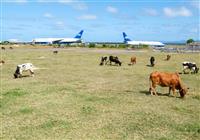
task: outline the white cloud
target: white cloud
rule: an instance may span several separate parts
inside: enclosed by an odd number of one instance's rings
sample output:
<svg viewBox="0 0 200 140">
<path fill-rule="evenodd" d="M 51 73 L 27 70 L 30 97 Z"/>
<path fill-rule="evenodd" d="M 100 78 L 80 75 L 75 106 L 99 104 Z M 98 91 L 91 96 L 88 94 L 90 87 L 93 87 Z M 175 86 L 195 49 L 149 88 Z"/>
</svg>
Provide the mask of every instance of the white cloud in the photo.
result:
<svg viewBox="0 0 200 140">
<path fill-rule="evenodd" d="M 150 16 L 157 16 L 158 14 L 158 12 L 154 9 L 145 9 L 145 13 Z"/>
<path fill-rule="evenodd" d="M 47 18 L 53 18 L 53 15 L 49 13 L 45 13 L 43 16 Z"/>
<path fill-rule="evenodd" d="M 95 15 L 86 14 L 88 15 L 83 15 L 79 17 L 78 18 L 78 19 L 85 20 L 93 20 L 97 19 L 97 16 Z"/>
<path fill-rule="evenodd" d="M 82 3 L 76 3 L 72 5 L 73 8 L 79 10 L 84 10 L 88 9 L 88 6 L 86 4 Z"/>
<path fill-rule="evenodd" d="M 65 4 L 70 6 L 74 8 L 75 9 L 80 10 L 84 10 L 88 9 L 88 7 L 84 2 L 77 0 L 76 1 L 72 0 L 58 0 L 58 3 Z"/>
<path fill-rule="evenodd" d="M 56 22 L 55 23 L 55 29 L 64 29 L 65 27 L 65 25 L 63 21 L 58 21 Z"/>
<path fill-rule="evenodd" d="M 57 21 L 56 24 L 57 26 L 62 27 L 64 26 L 64 22 L 60 21 Z"/>
<path fill-rule="evenodd" d="M 58 0 L 59 3 L 72 3 L 74 1 L 72 0 Z"/>
<path fill-rule="evenodd" d="M 179 9 L 174 9 L 167 7 L 166 6 L 163 10 L 164 14 L 168 17 L 175 17 L 182 16 L 187 17 L 192 16 L 192 12 L 188 9 L 184 7 L 178 8 Z"/>
<path fill-rule="evenodd" d="M 110 6 L 108 6 L 107 9 L 108 12 L 116 14 L 114 13 L 118 13 L 118 9 L 114 7 Z"/>
</svg>

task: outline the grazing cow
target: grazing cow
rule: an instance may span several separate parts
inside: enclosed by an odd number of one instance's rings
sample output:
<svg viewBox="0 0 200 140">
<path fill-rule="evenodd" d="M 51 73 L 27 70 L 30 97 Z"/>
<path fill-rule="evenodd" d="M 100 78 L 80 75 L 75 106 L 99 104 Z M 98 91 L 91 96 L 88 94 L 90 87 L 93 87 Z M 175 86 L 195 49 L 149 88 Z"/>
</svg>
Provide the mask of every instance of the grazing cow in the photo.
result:
<svg viewBox="0 0 200 140">
<path fill-rule="evenodd" d="M 171 56 L 172 55 L 167 55 L 167 58 L 164 60 L 169 61 L 171 57 Z"/>
<path fill-rule="evenodd" d="M 25 71 L 30 71 L 31 76 L 34 76 L 34 68 L 33 64 L 29 63 L 27 63 L 18 65 L 17 66 L 16 70 L 14 74 L 14 78 L 21 78 L 22 76 L 22 72 Z"/>
<path fill-rule="evenodd" d="M 9 49 L 13 49 L 13 47 L 9 47 Z"/>
<path fill-rule="evenodd" d="M 136 64 L 136 58 L 137 57 L 133 56 L 131 57 L 131 61 L 129 65 L 133 65 Z"/>
<path fill-rule="evenodd" d="M 155 63 L 155 58 L 152 56 L 150 59 L 150 63 L 152 67 L 155 65 L 154 61 Z"/>
<path fill-rule="evenodd" d="M 5 61 L 1 60 L 0 62 L 0 66 L 1 65 L 5 64 Z"/>
<path fill-rule="evenodd" d="M 52 52 L 55 54 L 57 54 L 59 52 L 56 50 Z"/>
<path fill-rule="evenodd" d="M 193 72 L 190 73 L 195 73 L 193 74 L 198 73 L 199 69 L 196 64 L 195 62 L 182 62 L 183 68 L 183 70 L 184 74 L 188 73 L 185 71 L 189 69 L 189 70 Z"/>
<path fill-rule="evenodd" d="M 121 66 L 122 62 L 120 62 L 117 56 L 109 56 L 109 61 L 111 66 L 113 61 L 114 63 L 119 65 L 120 66 Z M 107 64 L 107 63 L 106 62 L 106 64 Z"/>
<path fill-rule="evenodd" d="M 1 47 L 2 50 L 5 50 L 5 47 Z"/>
<path fill-rule="evenodd" d="M 104 57 L 103 55 L 101 58 L 101 61 L 99 65 L 104 65 L 104 61 L 106 64 L 107 58 L 107 56 Z"/>
<path fill-rule="evenodd" d="M 186 95 L 187 91 L 187 88 L 183 87 L 183 85 L 182 85 L 180 77 L 178 73 L 174 73 L 158 72 L 156 71 L 151 73 L 149 78 L 150 86 L 149 91 L 151 94 L 152 95 L 157 95 L 155 88 L 156 88 L 156 85 L 159 85 L 163 87 L 169 87 L 169 96 L 172 89 L 173 92 L 173 95 L 175 95 L 175 90 L 179 90 L 180 95 L 182 98 Z"/>
</svg>

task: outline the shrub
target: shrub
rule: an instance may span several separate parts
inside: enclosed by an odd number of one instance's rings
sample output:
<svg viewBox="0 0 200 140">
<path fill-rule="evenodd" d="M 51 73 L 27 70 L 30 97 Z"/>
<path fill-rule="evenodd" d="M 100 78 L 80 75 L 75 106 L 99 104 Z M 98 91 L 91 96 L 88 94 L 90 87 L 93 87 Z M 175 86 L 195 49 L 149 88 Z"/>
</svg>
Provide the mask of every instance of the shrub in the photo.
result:
<svg viewBox="0 0 200 140">
<path fill-rule="evenodd" d="M 118 48 L 127 48 L 129 46 L 126 44 L 119 44 Z"/>
<path fill-rule="evenodd" d="M 89 48 L 95 48 L 96 45 L 94 43 L 90 43 L 89 46 Z"/>
</svg>

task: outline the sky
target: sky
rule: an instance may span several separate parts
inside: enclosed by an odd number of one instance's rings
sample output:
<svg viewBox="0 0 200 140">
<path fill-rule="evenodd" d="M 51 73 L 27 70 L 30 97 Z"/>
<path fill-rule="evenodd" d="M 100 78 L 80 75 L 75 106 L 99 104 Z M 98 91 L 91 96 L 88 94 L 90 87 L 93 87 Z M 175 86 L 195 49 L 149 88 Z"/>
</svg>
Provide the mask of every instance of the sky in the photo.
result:
<svg viewBox="0 0 200 140">
<path fill-rule="evenodd" d="M 82 28 L 84 32 L 82 37 L 85 42 L 123 42 L 122 32 L 126 32 L 129 38 L 133 40 L 160 41 L 183 41 L 192 38 L 195 40 L 200 40 L 200 0 L 1 0 L 1 16 L 0 14 L 1 22 L 0 26 L 1 28 L 1 40 L 7 40 L 30 41 L 35 38 L 56 37 L 74 37 Z"/>
</svg>

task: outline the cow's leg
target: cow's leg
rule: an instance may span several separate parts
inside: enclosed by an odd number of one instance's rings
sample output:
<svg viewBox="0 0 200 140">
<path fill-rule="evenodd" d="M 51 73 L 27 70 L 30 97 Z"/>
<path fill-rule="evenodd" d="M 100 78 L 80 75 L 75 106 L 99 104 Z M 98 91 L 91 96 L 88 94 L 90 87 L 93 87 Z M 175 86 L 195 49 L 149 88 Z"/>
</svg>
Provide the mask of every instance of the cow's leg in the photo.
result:
<svg viewBox="0 0 200 140">
<path fill-rule="evenodd" d="M 156 84 L 153 84 L 154 95 L 158 95 L 156 92 Z"/>
<path fill-rule="evenodd" d="M 152 90 L 153 86 L 152 88 L 152 82 L 150 80 L 150 85 L 149 92 L 152 96 L 153 94 L 153 88 Z"/>
<path fill-rule="evenodd" d="M 153 95 L 154 95 L 153 92 L 153 87 L 150 87 L 149 90 L 150 94 Z"/>
<path fill-rule="evenodd" d="M 170 95 L 170 94 L 172 87 L 169 87 L 169 91 L 168 95 Z"/>
<path fill-rule="evenodd" d="M 156 84 L 153 84 L 151 88 L 151 95 L 157 95 L 155 88 L 156 88 Z"/>
<path fill-rule="evenodd" d="M 33 69 L 31 69 L 29 70 L 32 77 L 34 77 L 34 73 Z"/>
<path fill-rule="evenodd" d="M 108 61 L 105 61 L 105 65 L 107 65 Z"/>
<path fill-rule="evenodd" d="M 172 86 L 173 96 L 175 96 L 175 86 Z"/>
<path fill-rule="evenodd" d="M 20 68 L 19 74 L 19 78 L 23 77 L 22 76 L 22 70 Z"/>
</svg>

